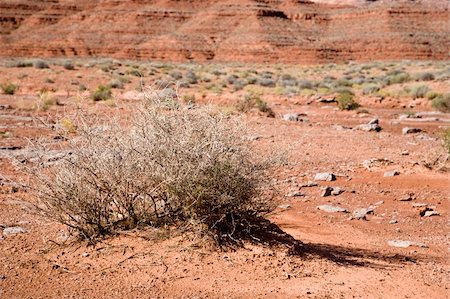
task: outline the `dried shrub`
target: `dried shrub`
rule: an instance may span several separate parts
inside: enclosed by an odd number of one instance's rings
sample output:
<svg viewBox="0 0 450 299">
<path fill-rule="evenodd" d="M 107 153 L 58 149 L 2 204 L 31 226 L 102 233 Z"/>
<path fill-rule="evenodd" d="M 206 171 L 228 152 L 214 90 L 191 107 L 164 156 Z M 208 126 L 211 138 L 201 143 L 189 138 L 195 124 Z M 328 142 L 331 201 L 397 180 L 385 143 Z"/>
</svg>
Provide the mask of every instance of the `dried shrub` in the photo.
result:
<svg viewBox="0 0 450 299">
<path fill-rule="evenodd" d="M 68 143 L 59 159 L 48 159 L 49 151 L 45 145 L 37 149 L 39 159 L 24 169 L 32 176 L 34 182 L 32 186 L 41 202 L 46 215 L 74 229 L 84 238 L 91 240 L 103 235 L 112 234 L 120 229 L 130 229 L 143 226 L 157 226 L 173 225 L 212 237 L 220 244 L 239 242 L 239 238 L 248 230 L 254 219 L 263 215 L 273 209 L 267 196 L 262 196 L 263 186 L 265 187 L 267 163 L 255 161 L 248 143 L 242 137 L 243 128 L 241 124 L 208 107 L 193 108 L 189 109 L 181 104 L 167 106 L 165 98 L 150 97 L 127 124 L 113 120 L 101 126 L 90 125 L 88 120 L 83 118 L 76 123 L 78 135 L 74 139 L 67 134 Z M 48 160 L 57 160 L 49 165 Z"/>
</svg>

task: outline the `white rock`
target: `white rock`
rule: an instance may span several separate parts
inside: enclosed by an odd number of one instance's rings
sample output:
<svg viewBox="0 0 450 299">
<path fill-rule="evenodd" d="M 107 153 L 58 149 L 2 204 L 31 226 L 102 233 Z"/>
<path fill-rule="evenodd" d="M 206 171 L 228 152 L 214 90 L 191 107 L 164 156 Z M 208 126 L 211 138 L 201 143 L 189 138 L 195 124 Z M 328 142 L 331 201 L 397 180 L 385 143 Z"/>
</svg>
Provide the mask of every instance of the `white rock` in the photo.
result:
<svg viewBox="0 0 450 299">
<path fill-rule="evenodd" d="M 22 233 L 25 233 L 25 229 L 22 229 L 24 228 L 17 226 L 13 226 L 15 227 L 7 227 L 3 229 L 3 235 L 7 236 L 10 235 L 14 235 Z"/>
<path fill-rule="evenodd" d="M 338 206 L 326 205 L 321 205 L 317 206 L 318 209 L 323 211 L 331 213 L 338 212 L 347 212 L 347 209 Z"/>
<path fill-rule="evenodd" d="M 427 246 L 425 244 L 417 242 L 412 241 L 398 240 L 390 240 L 387 242 L 389 246 L 394 247 L 402 248 L 406 248 L 411 246 L 420 247 L 426 248 Z"/>
<path fill-rule="evenodd" d="M 336 180 L 336 176 L 332 173 L 317 173 L 314 178 L 314 180 L 319 181 L 332 181 Z"/>
</svg>

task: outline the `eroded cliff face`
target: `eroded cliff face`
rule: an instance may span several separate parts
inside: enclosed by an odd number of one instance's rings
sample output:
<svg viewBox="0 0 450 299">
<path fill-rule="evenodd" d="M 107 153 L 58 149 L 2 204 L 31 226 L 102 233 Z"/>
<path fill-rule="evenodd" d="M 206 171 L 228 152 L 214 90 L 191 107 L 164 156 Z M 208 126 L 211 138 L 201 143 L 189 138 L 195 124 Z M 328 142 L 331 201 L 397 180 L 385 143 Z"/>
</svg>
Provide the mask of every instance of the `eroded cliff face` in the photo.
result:
<svg viewBox="0 0 450 299">
<path fill-rule="evenodd" d="M 449 59 L 450 37 L 449 0 L 428 1 L 396 0 L 388 1 L 344 1 L 345 5 L 299 0 L 229 0 L 221 1 L 199 0 L 20 0 L 2 0 L 0 4 L 0 56 L 6 57 L 29 56 L 78 56 L 82 57 L 97 56 L 136 59 L 157 59 L 178 61 L 193 60 L 316 63 L 351 60 L 394 59 Z"/>
</svg>

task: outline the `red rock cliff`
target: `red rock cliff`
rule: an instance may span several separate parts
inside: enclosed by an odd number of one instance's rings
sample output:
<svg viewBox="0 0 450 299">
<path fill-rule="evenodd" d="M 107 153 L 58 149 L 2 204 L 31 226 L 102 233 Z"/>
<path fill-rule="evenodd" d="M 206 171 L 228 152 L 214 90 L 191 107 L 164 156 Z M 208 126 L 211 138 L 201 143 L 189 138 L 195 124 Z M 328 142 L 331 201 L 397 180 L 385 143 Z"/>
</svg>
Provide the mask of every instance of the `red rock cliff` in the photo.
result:
<svg viewBox="0 0 450 299">
<path fill-rule="evenodd" d="M 449 59 L 450 39 L 449 4 L 448 0 L 424 1 L 405 0 L 379 1 L 374 0 L 366 1 L 360 0 L 341 6 L 304 0 L 229 0 L 221 1 L 199 0 L 4 0 L 0 2 L 0 57 L 33 56 L 51 57 L 56 56 L 102 56 L 133 59 L 196 60 L 309 63 L 352 60 L 393 59 Z"/>
</svg>

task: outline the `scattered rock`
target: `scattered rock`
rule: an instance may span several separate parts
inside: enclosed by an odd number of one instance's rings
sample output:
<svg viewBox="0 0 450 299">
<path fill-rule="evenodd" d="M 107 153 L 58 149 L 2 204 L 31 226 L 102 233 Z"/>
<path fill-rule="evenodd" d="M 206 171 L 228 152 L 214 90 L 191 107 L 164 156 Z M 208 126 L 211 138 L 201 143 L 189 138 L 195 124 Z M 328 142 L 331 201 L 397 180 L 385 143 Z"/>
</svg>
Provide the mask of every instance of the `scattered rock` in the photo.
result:
<svg viewBox="0 0 450 299">
<path fill-rule="evenodd" d="M 287 113 L 289 114 L 284 114 L 282 117 L 283 120 L 288 121 L 299 121 L 299 116 L 301 116 L 297 113 Z"/>
<path fill-rule="evenodd" d="M 382 130 L 382 129 L 379 125 L 379 120 L 376 118 L 371 120 L 366 124 L 362 124 L 355 127 L 356 130 L 359 130 L 369 132 L 373 131 L 378 132 Z"/>
<path fill-rule="evenodd" d="M 290 192 L 285 196 L 290 197 L 296 197 L 305 196 L 305 194 L 299 191 L 292 191 Z"/>
<path fill-rule="evenodd" d="M 278 206 L 279 208 L 283 209 L 287 210 L 285 209 L 290 209 L 291 207 L 291 205 L 287 204 L 282 205 Z"/>
<path fill-rule="evenodd" d="M 318 183 L 313 181 L 309 181 L 309 182 L 302 184 L 301 187 L 313 187 L 318 186 Z"/>
<path fill-rule="evenodd" d="M 430 211 L 425 211 L 424 215 L 422 216 L 424 217 L 439 216 L 440 214 L 439 212 L 432 210 Z"/>
<path fill-rule="evenodd" d="M 397 176 L 401 173 L 397 170 L 390 170 L 392 171 L 388 171 L 384 173 L 384 177 L 390 177 Z"/>
<path fill-rule="evenodd" d="M 338 187 L 333 187 L 331 193 L 331 195 L 337 196 L 344 192 L 345 191 Z"/>
<path fill-rule="evenodd" d="M 333 188 L 331 187 L 326 187 L 322 188 L 323 190 L 321 194 L 322 197 L 326 197 L 331 195 L 332 194 Z"/>
<path fill-rule="evenodd" d="M 318 208 L 318 209 L 326 212 L 333 213 L 338 212 L 342 212 L 347 213 L 347 209 L 338 206 L 326 205 L 320 205 L 316 207 Z"/>
<path fill-rule="evenodd" d="M 314 178 L 314 180 L 319 181 L 332 181 L 336 180 L 336 176 L 332 173 L 317 173 Z"/>
<path fill-rule="evenodd" d="M 352 219 L 362 220 L 366 220 L 366 215 L 369 214 L 369 210 L 365 208 L 359 208 L 354 211 L 353 211 L 352 215 Z"/>
<path fill-rule="evenodd" d="M 398 240 L 390 240 L 386 243 L 388 243 L 388 245 L 392 247 L 405 248 L 412 246 L 419 247 L 427 248 L 427 246 L 425 244 L 417 242 L 412 241 Z"/>
<path fill-rule="evenodd" d="M 398 223 L 398 220 L 397 219 L 393 219 L 389 221 L 389 224 L 394 224 Z"/>
<path fill-rule="evenodd" d="M 406 195 L 400 198 L 399 201 L 412 201 L 414 199 L 413 195 L 415 194 L 410 194 Z"/>
<path fill-rule="evenodd" d="M 381 131 L 381 127 L 377 124 L 361 124 L 354 128 L 357 130 L 369 132 L 373 131 L 377 132 Z"/>
<path fill-rule="evenodd" d="M 326 197 L 332 195 L 337 196 L 344 192 L 345 191 L 338 187 L 332 187 L 326 186 L 328 187 L 322 187 L 321 189 L 323 190 L 321 195 L 322 197 Z"/>
<path fill-rule="evenodd" d="M 412 208 L 421 208 L 426 207 L 429 205 L 426 203 L 415 203 L 411 205 L 414 207 Z"/>
<path fill-rule="evenodd" d="M 365 160 L 362 163 L 363 167 L 367 168 L 369 170 L 373 167 L 378 167 L 384 165 L 389 165 L 394 163 L 393 161 L 385 158 L 371 158 L 373 159 Z"/>
<path fill-rule="evenodd" d="M 7 236 L 12 235 L 20 234 L 21 233 L 25 233 L 25 229 L 19 226 L 15 226 L 13 227 L 7 227 L 3 229 L 3 235 Z"/>
<path fill-rule="evenodd" d="M 401 155 L 406 156 L 410 155 L 408 154 L 410 153 L 406 150 L 404 151 L 403 152 L 402 150 Z"/>
<path fill-rule="evenodd" d="M 422 130 L 418 128 L 415 128 L 405 127 L 402 129 L 402 133 L 403 135 L 417 133 L 422 132 Z"/>
<path fill-rule="evenodd" d="M 255 135 L 251 136 L 247 136 L 246 139 L 250 141 L 256 141 L 262 139 L 263 137 L 258 135 Z"/>
<path fill-rule="evenodd" d="M 371 120 L 367 123 L 370 125 L 377 124 L 379 124 L 379 119 L 377 118 L 375 118 Z"/>
<path fill-rule="evenodd" d="M 323 97 L 319 97 L 316 101 L 316 102 L 321 103 L 331 103 L 336 102 L 336 101 L 335 97 L 329 97 L 327 98 Z"/>
</svg>

